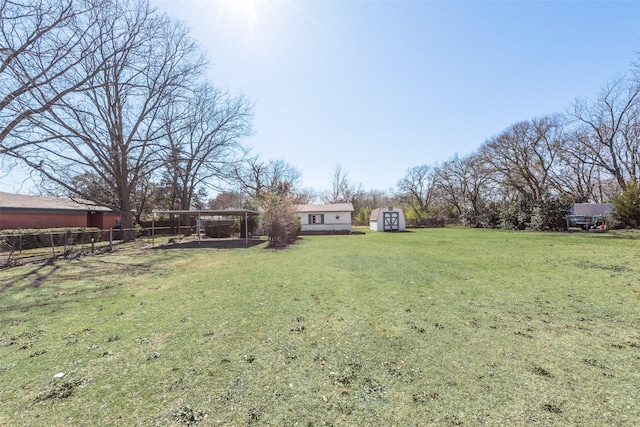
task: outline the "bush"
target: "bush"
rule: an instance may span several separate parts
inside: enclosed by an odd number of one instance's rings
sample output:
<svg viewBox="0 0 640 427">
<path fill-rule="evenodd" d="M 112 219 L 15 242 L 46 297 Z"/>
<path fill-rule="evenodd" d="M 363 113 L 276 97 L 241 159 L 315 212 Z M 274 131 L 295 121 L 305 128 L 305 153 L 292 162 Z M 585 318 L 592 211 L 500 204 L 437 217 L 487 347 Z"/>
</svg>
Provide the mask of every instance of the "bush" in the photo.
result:
<svg viewBox="0 0 640 427">
<path fill-rule="evenodd" d="M 569 212 L 569 205 L 559 198 L 554 196 L 546 196 L 538 200 L 533 200 L 525 196 L 519 196 L 511 202 L 505 202 L 502 206 L 499 213 L 500 227 L 509 230 L 524 230 L 526 229 L 538 231 L 562 231 L 566 229 L 566 216 Z"/>
<path fill-rule="evenodd" d="M 296 240 L 301 230 L 301 225 L 296 213 L 294 205 L 284 197 L 276 194 L 270 193 L 262 198 L 262 218 L 264 230 L 269 240 L 269 247 L 285 247 Z"/>
<path fill-rule="evenodd" d="M 530 224 L 530 229 L 537 231 L 562 231 L 566 230 L 566 217 L 569 213 L 569 205 L 563 201 L 555 197 L 547 197 L 536 202 L 533 206 Z"/>
<path fill-rule="evenodd" d="M 463 226 L 477 228 L 481 228 L 496 229 L 500 224 L 500 213 L 497 206 L 493 205 L 481 210 L 477 215 L 472 209 L 463 210 L 461 217 L 461 222 Z"/>
<path fill-rule="evenodd" d="M 499 216 L 500 220 L 500 227 L 507 230 L 525 230 L 530 226 L 532 213 L 533 209 L 533 205 L 529 199 L 525 197 L 520 196 L 511 202 L 505 202 L 500 210 Z"/>
<path fill-rule="evenodd" d="M 619 195 L 612 198 L 612 203 L 614 207 L 614 210 L 612 215 L 614 219 L 624 224 L 628 227 L 636 228 L 640 228 L 640 186 L 637 181 L 633 181 L 628 184 L 623 192 Z"/>
<path fill-rule="evenodd" d="M 485 228 L 494 229 L 500 227 L 500 214 L 501 206 L 492 201 L 480 201 L 475 209 L 468 207 L 463 209 L 460 215 L 460 221 L 463 226 L 475 228 Z"/>
</svg>

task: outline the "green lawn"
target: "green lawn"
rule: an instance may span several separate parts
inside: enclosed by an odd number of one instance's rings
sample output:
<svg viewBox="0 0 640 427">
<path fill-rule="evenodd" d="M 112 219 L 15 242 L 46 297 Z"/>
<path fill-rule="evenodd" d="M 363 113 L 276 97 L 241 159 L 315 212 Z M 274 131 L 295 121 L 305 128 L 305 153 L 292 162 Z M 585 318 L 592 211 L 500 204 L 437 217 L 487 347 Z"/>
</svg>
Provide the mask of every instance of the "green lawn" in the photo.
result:
<svg viewBox="0 0 640 427">
<path fill-rule="evenodd" d="M 306 236 L 287 250 L 271 251 L 263 245 L 234 249 L 118 247 L 115 253 L 0 270 L 0 425 L 221 425 L 384 426 L 569 425 L 632 426 L 640 423 L 640 233 L 626 232 L 553 234 L 448 228 L 419 230 L 395 234 L 364 231 L 350 236 Z"/>
</svg>

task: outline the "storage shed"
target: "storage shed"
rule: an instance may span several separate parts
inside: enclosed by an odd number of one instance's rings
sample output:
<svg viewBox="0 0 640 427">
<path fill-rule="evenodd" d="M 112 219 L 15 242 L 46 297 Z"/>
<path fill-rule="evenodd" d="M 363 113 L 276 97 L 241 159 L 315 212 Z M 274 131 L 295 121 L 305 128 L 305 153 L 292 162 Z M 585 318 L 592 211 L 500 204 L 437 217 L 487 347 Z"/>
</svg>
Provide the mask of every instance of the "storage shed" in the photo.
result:
<svg viewBox="0 0 640 427">
<path fill-rule="evenodd" d="M 313 205 L 296 205 L 296 211 L 301 224 L 301 234 L 347 234 L 351 233 L 351 215 L 354 210 L 352 203 L 339 203 L 335 204 Z"/>
<path fill-rule="evenodd" d="M 406 221 L 404 213 L 402 209 L 398 207 L 387 207 L 385 208 L 378 208 L 373 210 L 370 217 L 370 229 L 376 231 L 406 231 Z"/>
</svg>

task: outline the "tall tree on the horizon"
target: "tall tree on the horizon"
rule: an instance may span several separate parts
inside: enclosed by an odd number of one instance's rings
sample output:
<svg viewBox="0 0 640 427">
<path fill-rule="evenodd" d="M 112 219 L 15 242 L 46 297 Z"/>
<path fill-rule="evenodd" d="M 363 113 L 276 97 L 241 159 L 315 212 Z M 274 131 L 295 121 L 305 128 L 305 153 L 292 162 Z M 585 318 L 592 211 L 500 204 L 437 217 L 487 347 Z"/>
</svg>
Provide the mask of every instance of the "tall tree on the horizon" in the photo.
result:
<svg viewBox="0 0 640 427">
<path fill-rule="evenodd" d="M 88 171 L 98 176 L 100 180 L 110 186 L 116 199 L 114 208 L 122 213 L 123 229 L 133 228 L 133 193 L 161 164 L 161 143 L 166 131 L 159 116 L 173 100 L 176 93 L 192 87 L 204 66 L 204 61 L 183 25 L 155 12 L 146 0 L 133 0 L 125 2 L 103 2 L 88 15 L 99 24 L 87 31 L 95 31 L 95 44 L 92 54 L 84 58 L 80 65 L 88 73 L 93 73 L 95 64 L 103 64 L 98 72 L 89 79 L 81 91 L 62 98 L 49 110 L 41 116 L 29 118 L 34 131 L 20 136 L 21 140 L 33 142 L 13 154 L 39 173 L 44 180 L 50 181 L 82 197 L 91 198 L 89 194 L 81 194 L 73 185 L 73 178 Z"/>
<path fill-rule="evenodd" d="M 165 129 L 162 158 L 166 179 L 172 186 L 172 209 L 189 210 L 192 206 L 194 195 L 205 186 L 220 190 L 233 180 L 235 171 L 246 155 L 246 151 L 239 141 L 251 133 L 252 103 L 242 96 L 233 96 L 205 82 L 194 89 L 184 93 L 174 102 L 167 106 L 162 116 Z"/>
<path fill-rule="evenodd" d="M 99 27 L 98 16 L 95 12 L 96 4 L 90 1 L 56 0 L 25 1 L 0 0 L 0 154 L 11 154 L 32 142 L 28 139 L 10 139 L 9 136 L 30 131 L 29 120 L 49 110 L 66 96 L 78 91 L 102 69 L 102 61 L 96 61 L 87 69 L 86 62 L 93 54 L 99 34 L 94 30 Z"/>
</svg>

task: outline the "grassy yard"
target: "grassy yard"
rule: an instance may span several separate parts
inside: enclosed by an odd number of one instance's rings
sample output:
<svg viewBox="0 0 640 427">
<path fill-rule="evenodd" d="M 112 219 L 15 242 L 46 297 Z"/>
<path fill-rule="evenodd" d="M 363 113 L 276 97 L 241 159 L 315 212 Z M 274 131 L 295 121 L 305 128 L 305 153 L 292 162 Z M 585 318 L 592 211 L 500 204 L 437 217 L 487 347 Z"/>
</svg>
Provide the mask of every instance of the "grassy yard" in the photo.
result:
<svg viewBox="0 0 640 427">
<path fill-rule="evenodd" d="M 115 253 L 0 270 L 0 425 L 82 426 L 105 425 L 148 425 L 418 426 L 549 426 L 572 425 L 631 426 L 640 424 L 640 233 L 625 232 L 553 234 L 462 229 L 428 229 L 396 234 L 364 232 L 348 236 L 306 236 L 288 250 L 272 251 L 261 245 L 244 248 L 119 248 Z"/>
</svg>

